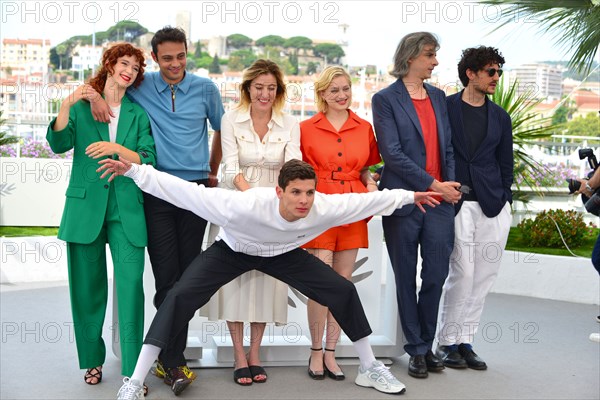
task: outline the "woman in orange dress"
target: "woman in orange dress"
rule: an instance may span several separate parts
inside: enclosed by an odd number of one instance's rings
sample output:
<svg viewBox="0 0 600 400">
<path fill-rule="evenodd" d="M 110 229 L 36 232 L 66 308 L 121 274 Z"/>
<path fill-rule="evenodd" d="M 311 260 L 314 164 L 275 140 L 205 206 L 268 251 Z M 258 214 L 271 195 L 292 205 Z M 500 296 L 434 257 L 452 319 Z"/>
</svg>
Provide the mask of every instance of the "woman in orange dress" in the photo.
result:
<svg viewBox="0 0 600 400">
<path fill-rule="evenodd" d="M 317 191 L 328 194 L 353 192 L 358 193 L 378 190 L 376 182 L 371 176 L 368 167 L 381 161 L 372 126 L 349 109 L 352 103 L 351 78 L 342 67 L 328 67 L 320 75 L 314 86 L 316 103 L 319 113 L 300 124 L 303 160 L 311 164 L 317 173 Z M 339 274 L 347 279 L 351 278 L 359 248 L 368 248 L 367 220 L 332 228 L 303 246 L 310 252 L 328 264 Z M 339 326 L 327 308 L 309 299 L 308 304 L 308 320 L 312 338 L 311 356 L 309 360 L 308 374 L 314 379 L 323 379 L 326 374 L 334 380 L 343 380 L 345 376 L 335 360 L 335 348 L 341 332 Z M 324 354 L 322 343 L 326 325 L 327 329 Z"/>
</svg>

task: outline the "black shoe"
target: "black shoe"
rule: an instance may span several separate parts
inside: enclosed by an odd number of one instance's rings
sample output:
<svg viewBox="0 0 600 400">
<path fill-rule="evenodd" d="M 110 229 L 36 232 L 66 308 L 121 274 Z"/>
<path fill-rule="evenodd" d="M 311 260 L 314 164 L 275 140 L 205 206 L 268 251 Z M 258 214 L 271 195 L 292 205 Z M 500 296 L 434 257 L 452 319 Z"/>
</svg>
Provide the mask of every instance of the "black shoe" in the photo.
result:
<svg viewBox="0 0 600 400">
<path fill-rule="evenodd" d="M 459 352 L 456 345 L 450 346 L 438 345 L 436 352 L 436 355 L 443 361 L 443 365 L 450 368 L 462 369 L 467 368 L 467 363 Z"/>
<path fill-rule="evenodd" d="M 188 378 L 184 372 L 179 368 L 165 368 L 165 375 L 164 382 L 172 387 L 171 388 L 176 397 L 180 394 L 192 383 L 192 379 Z"/>
<path fill-rule="evenodd" d="M 445 368 L 442 360 L 435 355 L 433 353 L 430 349 L 425 356 L 426 365 L 429 372 L 437 372 L 441 371 Z"/>
<path fill-rule="evenodd" d="M 460 344 L 458 347 L 458 351 L 463 358 L 466 362 L 467 366 L 472 369 L 479 370 L 487 370 L 487 365 L 484 360 L 481 359 L 472 349 L 471 345 Z"/>
<path fill-rule="evenodd" d="M 325 378 L 325 374 L 324 370 L 320 370 L 314 371 L 310 369 L 311 357 L 309 357 L 308 364 L 308 375 L 314 380 L 322 380 Z"/>
<path fill-rule="evenodd" d="M 308 364 L 308 375 L 314 380 L 322 380 L 325 378 L 325 374 L 324 370 L 319 370 L 315 371 L 311 370 L 310 366 L 312 357 L 309 357 Z M 313 351 L 317 352 L 322 351 L 322 348 L 317 349 L 311 348 L 311 351 Z"/>
<path fill-rule="evenodd" d="M 416 355 L 410 357 L 408 369 L 408 374 L 413 377 L 418 378 L 428 378 L 428 371 L 426 362 L 425 355 Z"/>
<path fill-rule="evenodd" d="M 238 369 L 235 369 L 235 362 L 234 364 L 233 379 L 236 384 L 243 386 L 247 386 L 252 385 L 253 382 L 251 370 L 247 367 L 243 367 Z M 247 381 L 242 382 L 241 379 L 246 379 L 249 381 L 245 382 Z"/>
<path fill-rule="evenodd" d="M 345 376 L 344 372 L 340 369 L 339 371 L 333 371 L 329 370 L 324 361 L 324 371 L 326 375 L 330 378 L 338 381 L 345 380 Z M 331 352 L 335 352 L 335 349 L 331 349 L 325 348 L 325 351 Z"/>
</svg>

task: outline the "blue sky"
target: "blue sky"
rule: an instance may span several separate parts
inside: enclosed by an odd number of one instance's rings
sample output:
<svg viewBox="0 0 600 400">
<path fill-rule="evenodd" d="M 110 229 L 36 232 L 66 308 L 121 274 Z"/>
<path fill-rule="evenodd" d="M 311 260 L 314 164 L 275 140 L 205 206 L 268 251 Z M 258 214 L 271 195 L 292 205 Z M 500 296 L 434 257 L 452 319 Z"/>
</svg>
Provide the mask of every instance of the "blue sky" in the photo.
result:
<svg viewBox="0 0 600 400">
<path fill-rule="evenodd" d="M 491 33 L 498 24 L 501 9 L 470 1 L 244 1 L 1 1 L 1 22 L 0 38 L 49 38 L 53 46 L 72 36 L 105 30 L 119 20 L 127 18 L 136 20 L 151 31 L 155 31 L 168 24 L 175 25 L 175 16 L 178 10 L 188 10 L 192 12 L 191 40 L 205 39 L 215 35 L 244 34 L 254 39 L 270 34 L 286 37 L 301 35 L 314 39 L 337 40 L 341 38 L 340 24 L 349 24 L 346 38 L 349 43 L 347 59 L 351 65 L 374 64 L 383 69 L 390 64 L 396 47 L 401 37 L 410 32 L 426 30 L 438 34 L 442 46 L 438 54 L 441 68 L 454 68 L 463 48 L 481 44 L 498 47 L 507 59 L 506 68 L 529 62 L 566 59 L 564 55 L 553 46 L 549 37 L 536 34 L 538 21 L 520 19 L 497 32 Z"/>
</svg>

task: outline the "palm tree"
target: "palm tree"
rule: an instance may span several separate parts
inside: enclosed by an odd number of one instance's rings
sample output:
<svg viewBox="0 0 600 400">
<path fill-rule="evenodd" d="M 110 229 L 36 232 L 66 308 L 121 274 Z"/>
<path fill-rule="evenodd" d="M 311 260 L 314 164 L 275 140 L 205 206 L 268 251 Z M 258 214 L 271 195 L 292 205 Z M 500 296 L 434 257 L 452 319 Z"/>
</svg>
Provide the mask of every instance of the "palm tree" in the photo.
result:
<svg viewBox="0 0 600 400">
<path fill-rule="evenodd" d="M 56 53 L 59 57 L 59 70 L 62 70 L 62 63 L 63 57 L 67 52 L 68 49 L 66 45 L 64 44 L 58 44 L 55 49 Z"/>
<path fill-rule="evenodd" d="M 501 26 L 495 29 L 499 29 L 516 20 L 521 21 L 530 17 L 536 20 L 539 29 L 545 34 L 551 35 L 556 44 L 566 52 L 574 51 L 569 61 L 568 66 L 579 72 L 588 72 L 592 69 L 600 43 L 600 0 L 557 0 L 553 1 L 541 0 L 482 0 L 481 3 L 506 6 L 502 9 Z"/>
<path fill-rule="evenodd" d="M 510 115 L 512 124 L 515 167 L 515 175 L 519 175 L 527 186 L 540 193 L 537 183 L 532 180 L 532 174 L 546 168 L 528 154 L 527 146 L 536 144 L 539 139 L 548 138 L 557 127 L 551 124 L 551 117 L 537 119 L 537 114 L 533 109 L 543 100 L 532 95 L 534 90 L 518 93 L 519 82 L 515 80 L 511 85 L 505 86 L 504 76 L 498 83 L 495 92 L 490 98 Z M 523 193 L 519 191 L 520 184 L 515 180 L 517 191 L 514 195 L 515 200 L 526 201 Z"/>
</svg>

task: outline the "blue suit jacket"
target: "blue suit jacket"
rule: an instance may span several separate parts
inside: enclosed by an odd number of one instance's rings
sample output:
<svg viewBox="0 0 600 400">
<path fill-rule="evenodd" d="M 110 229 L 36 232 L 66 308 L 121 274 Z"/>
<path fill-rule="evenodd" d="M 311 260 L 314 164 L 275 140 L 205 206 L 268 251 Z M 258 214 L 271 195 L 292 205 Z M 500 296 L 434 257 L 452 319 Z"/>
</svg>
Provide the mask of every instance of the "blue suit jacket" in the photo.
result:
<svg viewBox="0 0 600 400">
<path fill-rule="evenodd" d="M 380 152 L 385 163 L 380 182 L 379 188 L 399 188 L 416 191 L 426 191 L 433 182 L 434 178 L 425 171 L 426 157 L 425 144 L 421 126 L 414 106 L 406 87 L 400 78 L 395 83 L 375 94 L 372 100 L 373 122 Z M 444 92 L 430 85 L 424 84 L 430 98 L 436 117 L 443 181 L 455 181 L 454 158 L 451 140 L 451 132 Z M 408 215 L 413 211 L 414 205 L 408 205 L 396 210 L 393 215 L 402 216 Z"/>
<path fill-rule="evenodd" d="M 498 215 L 507 201 L 512 203 L 512 197 L 511 186 L 513 182 L 513 148 L 511 119 L 506 111 L 486 97 L 488 116 L 487 135 L 473 156 L 469 155 L 467 139 L 464 132 L 463 125 L 462 102 L 462 91 L 447 98 L 448 111 L 452 130 L 452 140 L 456 163 L 456 180 L 462 183 L 471 182 L 482 210 L 487 217 L 494 217 Z M 457 214 L 463 202 L 459 202 L 456 207 Z"/>
</svg>

